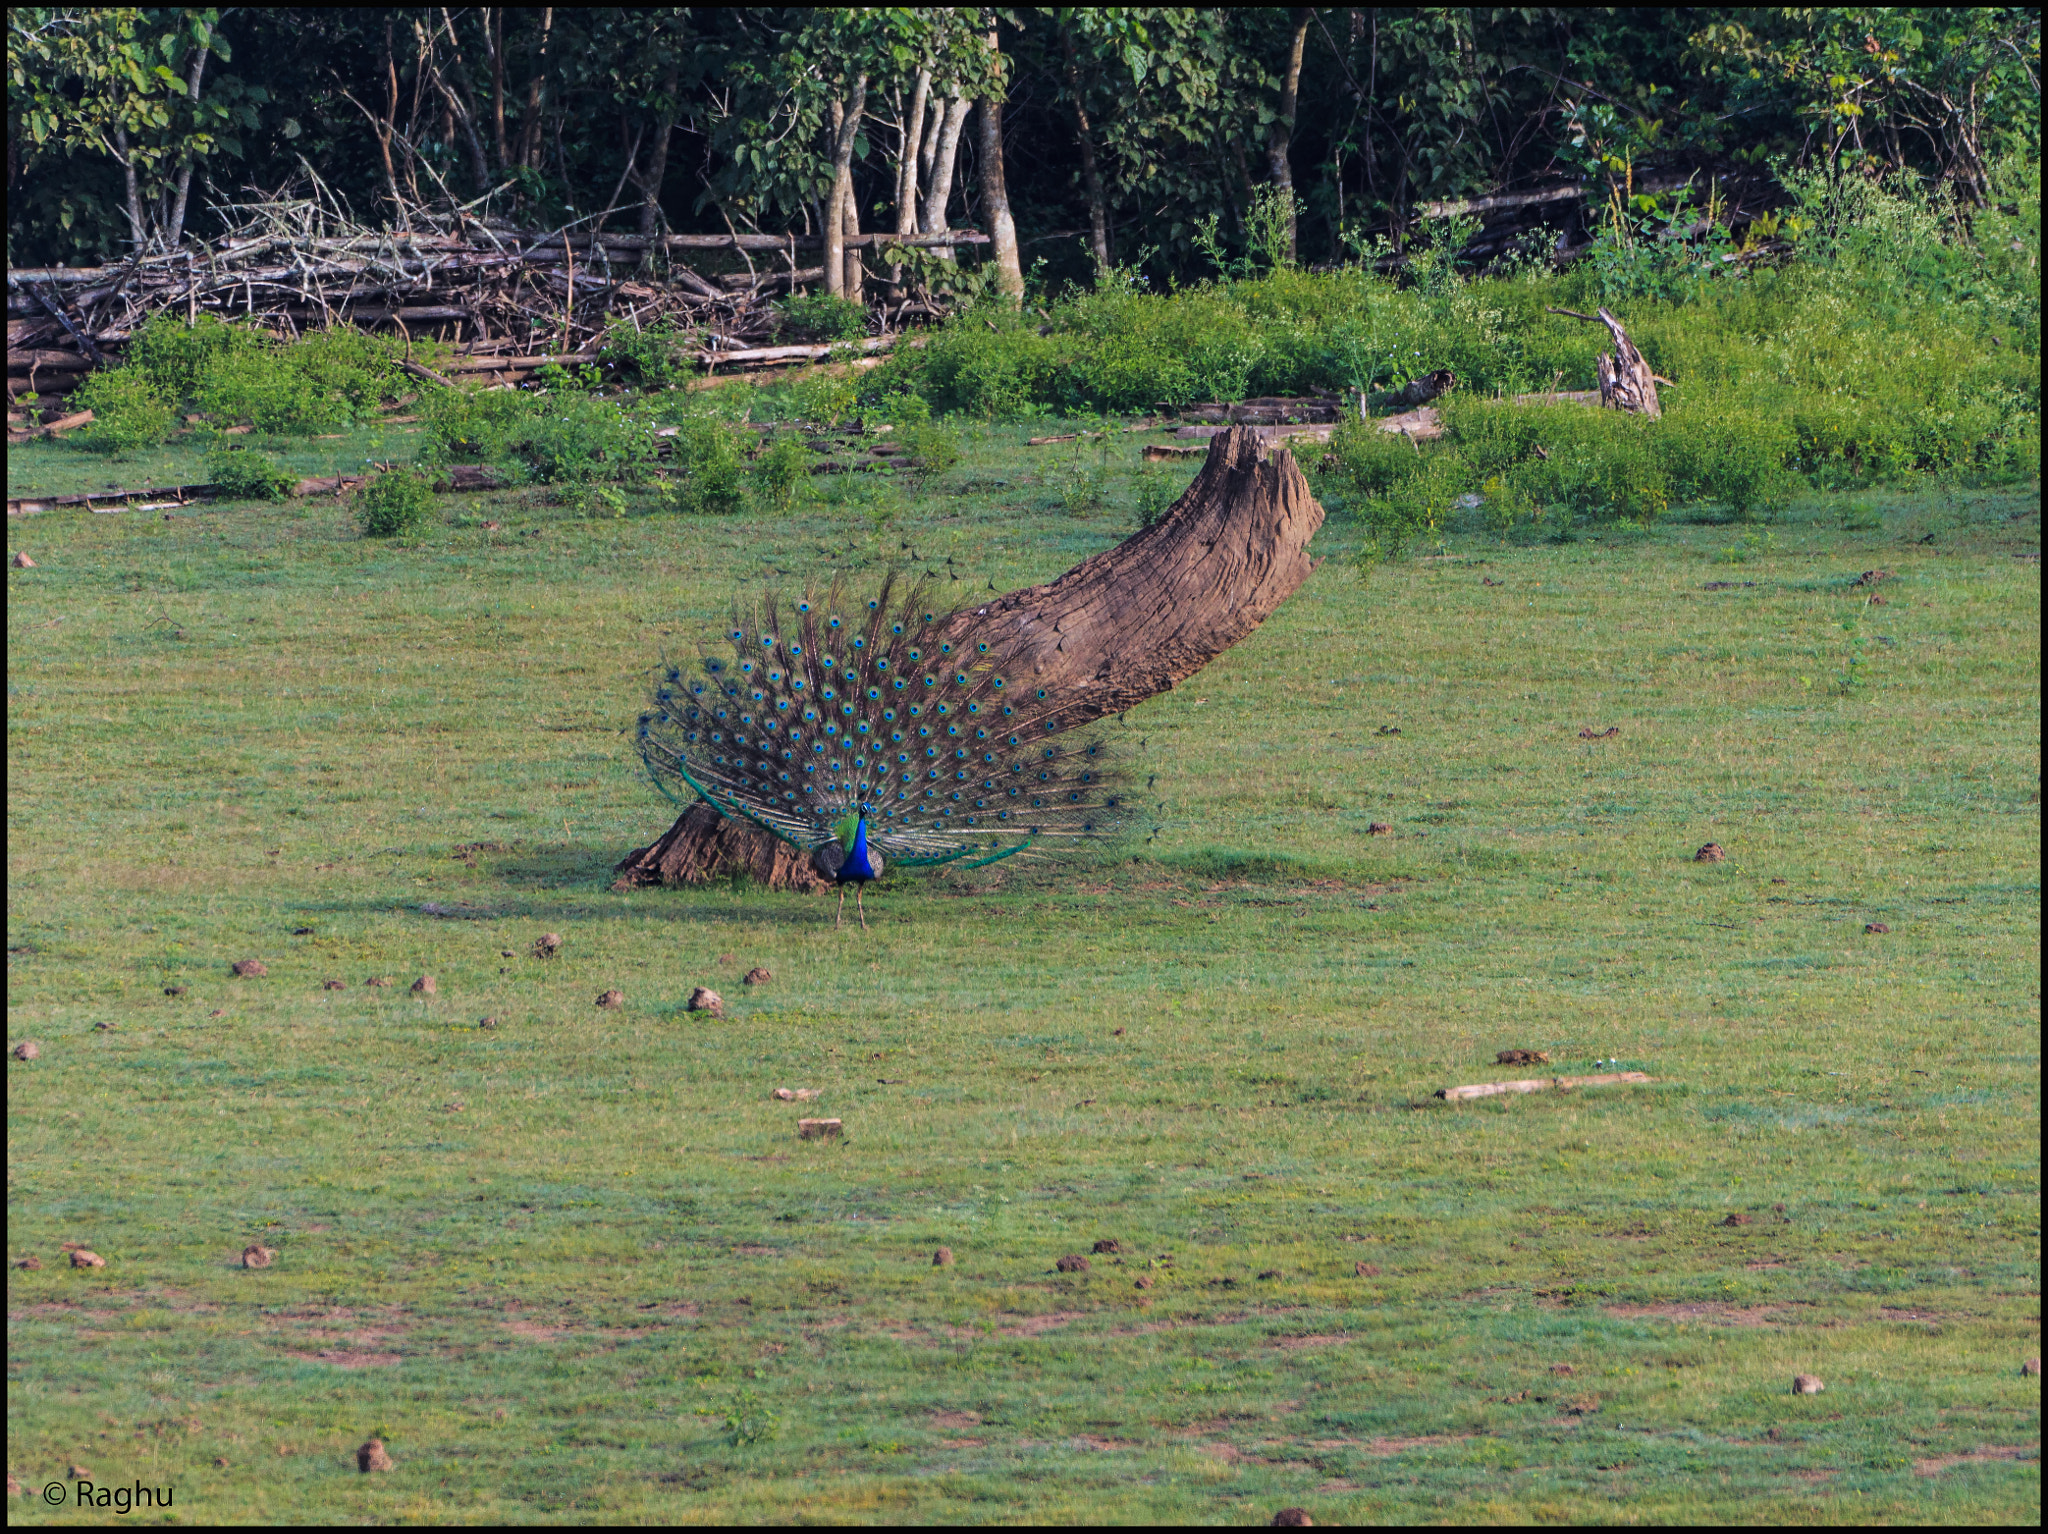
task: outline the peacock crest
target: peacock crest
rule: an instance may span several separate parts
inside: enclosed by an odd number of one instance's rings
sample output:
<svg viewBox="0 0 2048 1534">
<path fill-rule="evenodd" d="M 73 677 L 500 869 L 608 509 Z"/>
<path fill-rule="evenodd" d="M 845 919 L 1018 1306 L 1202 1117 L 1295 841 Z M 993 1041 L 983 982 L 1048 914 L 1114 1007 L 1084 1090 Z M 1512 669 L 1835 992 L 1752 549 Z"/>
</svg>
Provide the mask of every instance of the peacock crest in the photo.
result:
<svg viewBox="0 0 2048 1534">
<path fill-rule="evenodd" d="M 744 819 L 813 854 L 819 871 L 844 882 L 875 877 L 885 859 L 906 866 L 979 866 L 1022 852 L 1112 836 L 1121 828 L 1125 801 L 1106 742 L 1073 733 L 1079 712 L 1025 674 L 1003 632 L 937 602 L 930 581 L 906 584 L 892 574 L 872 598 L 854 600 L 839 582 L 820 598 L 771 594 L 737 602 L 723 637 L 705 646 L 697 665 L 664 665 L 638 727 L 638 748 L 658 787 L 677 802 L 700 797 L 724 815 Z"/>
</svg>

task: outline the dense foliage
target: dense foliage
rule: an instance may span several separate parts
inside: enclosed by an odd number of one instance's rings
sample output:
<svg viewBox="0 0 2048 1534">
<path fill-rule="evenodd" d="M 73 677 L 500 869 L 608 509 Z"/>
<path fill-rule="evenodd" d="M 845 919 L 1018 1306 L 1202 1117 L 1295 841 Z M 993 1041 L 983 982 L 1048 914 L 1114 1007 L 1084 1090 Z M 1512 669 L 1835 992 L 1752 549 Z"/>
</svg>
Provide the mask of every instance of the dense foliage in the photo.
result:
<svg viewBox="0 0 2048 1534">
<path fill-rule="evenodd" d="M 1693 179 L 1754 178 L 1773 163 L 1916 173 L 1981 206 L 1995 161 L 2039 146 L 2039 10 L 2025 7 L 1629 9 L 1079 8 L 813 10 L 805 8 L 18 8 L 9 12 L 9 251 L 11 264 L 88 263 L 218 230 L 250 187 L 335 200 L 372 224 L 436 202 L 542 224 L 610 220 L 611 228 L 817 230 L 842 157 L 857 228 L 988 227 L 988 179 L 970 105 L 1000 99 L 1007 180 L 1026 264 L 1055 280 L 1126 268 L 1185 281 L 1260 258 L 1339 261 L 1382 233 L 1400 245 L 1435 200 L 1584 181 L 1593 211 Z M 1570 199 L 1550 206 L 1556 234 L 1576 245 L 1594 229 Z M 790 315 L 796 329 L 831 333 L 829 316 Z"/>
</svg>

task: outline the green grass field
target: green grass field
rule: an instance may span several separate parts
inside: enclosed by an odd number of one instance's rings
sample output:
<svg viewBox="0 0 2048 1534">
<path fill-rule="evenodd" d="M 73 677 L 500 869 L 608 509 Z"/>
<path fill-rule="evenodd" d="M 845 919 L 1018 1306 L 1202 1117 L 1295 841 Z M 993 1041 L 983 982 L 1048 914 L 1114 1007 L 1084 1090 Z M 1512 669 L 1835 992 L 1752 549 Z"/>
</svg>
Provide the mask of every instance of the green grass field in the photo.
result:
<svg viewBox="0 0 2048 1534">
<path fill-rule="evenodd" d="M 2039 563 L 2039 491 L 1882 493 L 1804 502 L 1767 530 L 1686 519 L 1518 547 L 1466 530 L 1360 581 L 1341 516 L 1316 541 L 1332 558 L 1257 634 L 1120 727 L 1160 807 L 1116 858 L 883 883 L 866 932 L 833 928 L 830 900 L 740 888 L 612 893 L 610 866 L 669 824 L 626 734 L 663 647 L 681 654 L 739 584 L 896 560 L 962 572 L 962 593 L 1050 577 L 1133 528 L 1135 438 L 1103 454 L 1020 446 L 1038 425 L 981 429 L 935 487 L 845 475 L 790 516 L 582 520 L 526 491 L 446 502 L 447 526 L 407 545 L 360 540 L 337 503 L 30 518 L 10 524 L 9 635 L 9 1036 L 42 1052 L 9 1065 L 9 1255 L 9 1385 L 12 1521 L 85 1519 L 64 1479 L 172 1488 L 183 1521 L 1262 1521 L 1295 1504 L 1322 1522 L 2038 1522 L 2039 1162 Z M 1641 1069 L 1655 1084 L 1446 1106 L 1436 1088 L 1526 1074 L 1493 1062 L 1510 1045 L 1548 1051 L 1557 1070 Z M 9 453 L 15 493 L 153 473 L 42 445 Z M 397 1470 L 359 1476 L 352 1451 L 379 1433 Z M 843 1143 L 800 1143 L 796 1118 L 842 1117 Z M 726 995 L 723 1022 L 683 1010 L 697 984 Z"/>
</svg>

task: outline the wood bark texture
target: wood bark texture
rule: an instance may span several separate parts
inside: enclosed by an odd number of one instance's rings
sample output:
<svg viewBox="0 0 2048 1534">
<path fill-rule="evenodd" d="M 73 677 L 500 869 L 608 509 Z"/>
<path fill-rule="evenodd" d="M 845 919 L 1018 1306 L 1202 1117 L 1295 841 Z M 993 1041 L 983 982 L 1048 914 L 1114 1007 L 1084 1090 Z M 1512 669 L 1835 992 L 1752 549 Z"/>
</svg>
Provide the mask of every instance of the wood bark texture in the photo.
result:
<svg viewBox="0 0 2048 1534">
<path fill-rule="evenodd" d="M 1553 307 L 1548 311 L 1584 321 L 1601 323 L 1608 329 L 1615 345 L 1614 352 L 1601 354 L 1595 361 L 1601 406 L 1655 418 L 1662 416 L 1655 375 L 1618 320 L 1603 306 L 1592 316 L 1567 309 Z"/>
<path fill-rule="evenodd" d="M 1251 632 L 1304 582 L 1316 563 L 1305 548 L 1325 516 L 1290 452 L 1268 448 L 1254 427 L 1233 427 L 1212 439 L 1204 469 L 1160 522 L 1084 562 L 1049 584 L 1027 587 L 962 610 L 949 621 L 956 631 L 1006 632 L 1016 644 L 1017 663 L 1068 701 L 1063 718 L 1070 727 L 1122 712 L 1188 678 Z M 699 804 L 691 808 L 655 843 L 631 852 L 616 866 L 617 888 L 691 884 L 742 873 L 776 889 L 827 889 L 804 855 L 763 832 Z"/>
</svg>

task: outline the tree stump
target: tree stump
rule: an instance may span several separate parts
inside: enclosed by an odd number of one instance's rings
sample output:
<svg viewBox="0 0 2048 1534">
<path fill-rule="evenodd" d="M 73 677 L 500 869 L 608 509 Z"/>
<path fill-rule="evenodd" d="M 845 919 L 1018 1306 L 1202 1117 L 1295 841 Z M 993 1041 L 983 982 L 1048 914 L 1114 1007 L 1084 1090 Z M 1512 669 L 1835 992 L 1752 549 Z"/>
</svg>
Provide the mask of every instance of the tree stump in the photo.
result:
<svg viewBox="0 0 2048 1534">
<path fill-rule="evenodd" d="M 1592 316 L 1554 306 L 1547 311 L 1576 319 L 1604 324 L 1615 342 L 1615 352 L 1601 354 L 1595 361 L 1601 406 L 1655 418 L 1662 416 L 1655 375 L 1618 320 L 1603 306 Z"/>
<path fill-rule="evenodd" d="M 1040 684 L 1059 689 L 1067 728 L 1120 713 L 1188 678 L 1254 630 L 1304 582 L 1317 563 L 1305 550 L 1325 514 L 1288 450 L 1276 446 L 1268 459 L 1256 429 L 1237 425 L 1212 439 L 1204 469 L 1164 517 L 1120 544 L 1084 561 L 1050 584 L 1026 587 L 961 610 L 952 623 L 984 630 L 993 622 L 1012 630 L 1017 660 Z M 752 825 L 693 804 L 655 843 L 631 852 L 617 865 L 615 889 L 700 883 L 742 874 L 775 890 L 830 889 L 803 853 Z"/>
</svg>

